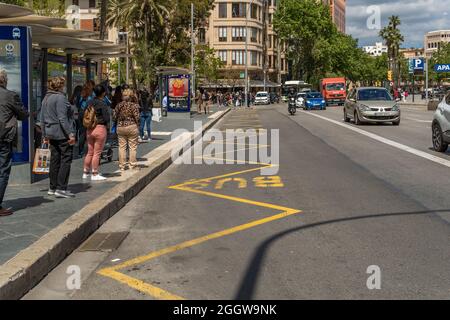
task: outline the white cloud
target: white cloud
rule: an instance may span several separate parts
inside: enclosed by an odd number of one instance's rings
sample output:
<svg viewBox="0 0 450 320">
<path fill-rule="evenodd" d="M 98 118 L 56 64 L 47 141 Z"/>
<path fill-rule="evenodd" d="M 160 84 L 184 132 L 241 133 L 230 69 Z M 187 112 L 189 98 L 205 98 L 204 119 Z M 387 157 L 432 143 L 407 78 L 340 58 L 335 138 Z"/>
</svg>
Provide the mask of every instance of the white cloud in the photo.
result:
<svg viewBox="0 0 450 320">
<path fill-rule="evenodd" d="M 347 0 L 347 32 L 359 40 L 360 45 L 369 45 L 382 40 L 378 36 L 378 30 L 368 30 L 366 23 L 369 16 L 366 12 L 367 7 L 371 5 L 380 5 L 382 26 L 386 25 L 390 16 L 394 15 L 398 15 L 402 23 L 400 29 L 405 38 L 404 47 L 422 47 L 425 33 L 433 30 L 444 29 L 450 29 L 450 18 L 447 11 L 450 7 L 450 0 L 390 0 Z"/>
</svg>

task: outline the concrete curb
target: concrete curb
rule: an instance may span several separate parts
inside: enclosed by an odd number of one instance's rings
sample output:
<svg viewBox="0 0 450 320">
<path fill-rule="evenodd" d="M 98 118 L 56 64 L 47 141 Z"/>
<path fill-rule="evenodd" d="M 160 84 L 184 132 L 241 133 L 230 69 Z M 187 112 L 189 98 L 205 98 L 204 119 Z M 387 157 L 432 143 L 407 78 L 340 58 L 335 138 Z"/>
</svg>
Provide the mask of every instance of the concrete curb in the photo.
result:
<svg viewBox="0 0 450 320">
<path fill-rule="evenodd" d="M 106 221 L 121 209 L 154 179 L 172 164 L 172 150 L 182 150 L 192 145 L 195 141 L 228 113 L 232 109 L 228 109 L 202 126 L 202 130 L 191 134 L 183 135 L 173 141 L 168 142 L 149 153 L 149 167 L 142 170 L 125 181 L 119 184 L 104 194 L 94 202 L 90 203 L 37 241 L 0 267 L 0 300 L 8 300 L 19 299 L 35 286 L 42 279 L 81 244 Z"/>
</svg>

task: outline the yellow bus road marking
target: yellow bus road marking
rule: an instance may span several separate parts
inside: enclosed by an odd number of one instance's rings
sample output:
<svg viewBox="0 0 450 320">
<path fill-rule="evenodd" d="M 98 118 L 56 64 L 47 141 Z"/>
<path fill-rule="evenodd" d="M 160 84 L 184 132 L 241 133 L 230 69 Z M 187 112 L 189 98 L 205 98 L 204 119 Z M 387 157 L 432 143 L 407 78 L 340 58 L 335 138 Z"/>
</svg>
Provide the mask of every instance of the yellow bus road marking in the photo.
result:
<svg viewBox="0 0 450 320">
<path fill-rule="evenodd" d="M 195 185 L 222 179 L 259 170 L 266 168 L 276 166 L 271 164 L 252 162 L 244 162 L 247 164 L 255 164 L 261 166 L 256 168 L 234 172 L 218 176 L 207 178 L 189 180 L 181 184 L 168 187 L 171 189 L 189 192 L 236 202 L 243 203 L 266 208 L 281 211 L 280 213 L 261 219 L 253 221 L 191 240 L 172 246 L 141 256 L 134 258 L 114 266 L 101 269 L 97 273 L 103 276 L 108 277 L 146 294 L 158 299 L 178 300 L 183 298 L 160 288 L 153 286 L 133 277 L 124 274 L 118 271 L 128 267 L 144 263 L 156 258 L 166 255 L 216 239 L 227 236 L 278 220 L 303 212 L 299 210 L 278 205 L 241 198 L 222 194 L 195 189 Z"/>
<path fill-rule="evenodd" d="M 141 280 L 131 277 L 110 268 L 106 268 L 99 271 L 98 270 L 98 274 L 111 278 L 126 285 L 151 296 L 159 299 L 170 300 L 186 300 L 179 296 L 170 293 L 164 290 L 146 283 Z"/>
</svg>

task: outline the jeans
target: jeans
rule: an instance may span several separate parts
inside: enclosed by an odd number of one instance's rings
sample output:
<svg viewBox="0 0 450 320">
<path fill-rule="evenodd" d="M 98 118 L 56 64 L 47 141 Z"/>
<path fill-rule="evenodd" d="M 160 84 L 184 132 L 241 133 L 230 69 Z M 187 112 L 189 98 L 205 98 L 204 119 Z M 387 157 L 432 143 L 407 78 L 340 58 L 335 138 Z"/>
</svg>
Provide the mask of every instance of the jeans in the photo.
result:
<svg viewBox="0 0 450 320">
<path fill-rule="evenodd" d="M 147 132 L 149 140 L 151 137 L 151 129 L 152 113 L 150 112 L 141 112 L 140 115 L 140 137 L 142 137 L 143 139 L 145 132 L 145 125 L 147 128 Z"/>
<path fill-rule="evenodd" d="M 12 160 L 12 143 L 8 142 L 0 142 L 0 209 L 2 203 L 9 180 L 11 170 Z"/>
<path fill-rule="evenodd" d="M 103 151 L 106 142 L 107 134 L 107 129 L 105 125 L 98 125 L 92 130 L 88 130 L 87 133 L 88 151 L 84 161 L 84 172 L 87 173 L 92 170 L 92 173 L 97 174 L 100 164 L 101 155 Z"/>
<path fill-rule="evenodd" d="M 137 166 L 137 155 L 138 137 L 139 131 L 137 125 L 133 125 L 125 127 L 118 126 L 117 133 L 118 131 L 119 149 L 119 169 L 125 169 L 126 165 L 127 144 L 129 149 L 129 162 L 131 167 L 133 168 Z"/>
<path fill-rule="evenodd" d="M 50 140 L 50 148 L 51 154 L 50 167 L 50 171 L 49 175 L 50 179 L 50 190 L 59 190 L 63 191 L 67 190 L 69 179 L 72 160 L 73 154 L 73 146 L 69 145 L 68 140 Z"/>
</svg>

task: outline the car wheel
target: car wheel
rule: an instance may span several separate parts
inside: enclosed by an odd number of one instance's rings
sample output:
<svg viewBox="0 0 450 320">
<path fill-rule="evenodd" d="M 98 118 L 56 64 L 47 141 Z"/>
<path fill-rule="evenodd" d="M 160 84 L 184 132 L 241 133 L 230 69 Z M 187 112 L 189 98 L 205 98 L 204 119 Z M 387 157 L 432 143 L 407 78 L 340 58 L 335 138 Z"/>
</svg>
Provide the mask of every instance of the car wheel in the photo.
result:
<svg viewBox="0 0 450 320">
<path fill-rule="evenodd" d="M 355 125 L 361 125 L 361 120 L 360 122 L 359 116 L 357 111 L 355 111 L 354 114 L 354 121 Z"/>
<path fill-rule="evenodd" d="M 432 129 L 432 137 L 433 147 L 435 151 L 441 152 L 445 152 L 448 148 L 448 144 L 443 140 L 443 134 L 440 126 L 438 123 L 434 123 Z"/>
<path fill-rule="evenodd" d="M 344 122 L 350 122 L 350 118 L 348 116 L 345 107 L 344 109 Z"/>
</svg>

